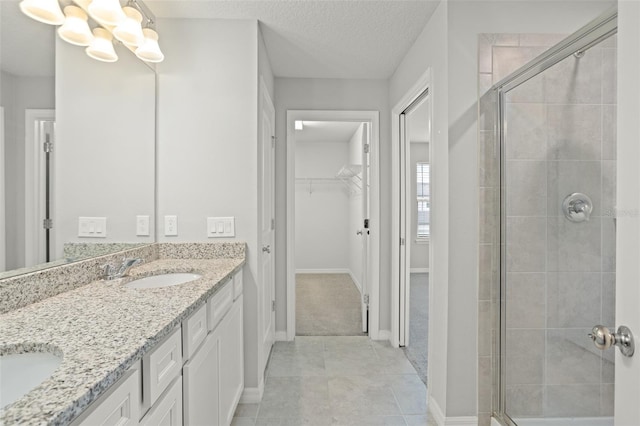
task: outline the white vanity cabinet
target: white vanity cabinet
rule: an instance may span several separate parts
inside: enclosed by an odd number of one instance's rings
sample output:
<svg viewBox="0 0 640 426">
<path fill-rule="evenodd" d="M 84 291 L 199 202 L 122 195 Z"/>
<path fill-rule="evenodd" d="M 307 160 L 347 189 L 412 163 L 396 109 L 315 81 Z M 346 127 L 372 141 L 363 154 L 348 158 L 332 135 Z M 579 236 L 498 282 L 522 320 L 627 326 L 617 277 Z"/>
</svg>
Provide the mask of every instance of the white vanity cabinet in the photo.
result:
<svg viewBox="0 0 640 426">
<path fill-rule="evenodd" d="M 103 395 L 96 401 L 82 415 L 72 422 L 72 426 L 107 426 L 114 425 L 123 426 L 133 426 L 139 424 L 140 410 L 140 372 L 137 363 Z"/>
<path fill-rule="evenodd" d="M 220 376 L 220 425 L 229 425 L 232 421 L 235 409 L 243 391 L 244 387 L 243 326 L 243 297 L 241 293 L 236 294 L 236 298 L 230 310 L 221 323 L 220 342 L 220 365 L 225 367 L 221 369 Z"/>
<path fill-rule="evenodd" d="M 165 425 L 170 426 L 229 426 L 244 387 L 244 373 L 242 271 L 238 271 L 232 278 L 227 280 L 215 294 L 150 351 L 137 363 L 114 385 L 73 422 L 72 426 L 105 426 L 109 425 L 128 426 L 142 425 L 147 426 Z"/>
<path fill-rule="evenodd" d="M 187 361 L 183 369 L 183 392 L 184 426 L 227 426 L 231 423 L 234 412 L 244 388 L 243 318 L 242 275 L 241 270 L 231 279 L 227 281 L 219 291 L 208 300 L 206 309 L 209 333 L 191 359 Z"/>
<path fill-rule="evenodd" d="M 182 409 L 183 399 L 182 389 L 183 385 L 182 378 L 180 374 L 172 383 L 166 391 L 153 406 L 140 422 L 141 426 L 179 426 L 183 425 L 183 407 Z"/>
</svg>

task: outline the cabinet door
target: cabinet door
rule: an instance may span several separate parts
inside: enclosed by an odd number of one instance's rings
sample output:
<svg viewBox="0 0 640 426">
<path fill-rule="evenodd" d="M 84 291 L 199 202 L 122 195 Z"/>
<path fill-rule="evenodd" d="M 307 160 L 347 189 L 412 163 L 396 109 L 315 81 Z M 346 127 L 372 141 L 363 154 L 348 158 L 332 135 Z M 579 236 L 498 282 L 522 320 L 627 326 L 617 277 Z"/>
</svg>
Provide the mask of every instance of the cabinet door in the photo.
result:
<svg viewBox="0 0 640 426">
<path fill-rule="evenodd" d="M 141 426 L 182 426 L 183 422 L 182 401 L 182 378 L 180 375 L 164 394 L 160 398 L 145 417 L 141 421 Z"/>
<path fill-rule="evenodd" d="M 183 400 L 184 426 L 219 426 L 219 373 L 220 347 L 219 334 L 215 331 L 208 335 L 204 343 L 196 352 L 189 362 L 183 368 Z"/>
<path fill-rule="evenodd" d="M 244 388 L 244 367 L 243 344 L 243 298 L 242 294 L 234 303 L 231 309 L 227 314 L 219 326 L 220 334 L 220 364 L 222 367 L 220 371 L 220 413 L 221 423 L 225 425 L 229 425 L 233 419 L 234 412 Z"/>
<path fill-rule="evenodd" d="M 114 385 L 77 420 L 73 422 L 73 425 L 88 426 L 129 426 L 138 425 L 140 401 L 139 370 L 133 370 L 128 373 Z"/>
</svg>

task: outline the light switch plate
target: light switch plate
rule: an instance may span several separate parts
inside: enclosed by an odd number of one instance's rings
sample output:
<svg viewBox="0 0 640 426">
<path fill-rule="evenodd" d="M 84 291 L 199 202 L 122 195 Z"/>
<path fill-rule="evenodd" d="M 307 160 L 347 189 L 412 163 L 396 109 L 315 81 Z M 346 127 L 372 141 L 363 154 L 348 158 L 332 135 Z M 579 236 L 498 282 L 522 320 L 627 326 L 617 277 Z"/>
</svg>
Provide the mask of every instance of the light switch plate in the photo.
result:
<svg viewBox="0 0 640 426">
<path fill-rule="evenodd" d="M 136 216 L 136 235 L 139 236 L 149 236 L 150 221 L 150 217 L 147 215 L 140 215 Z"/>
<path fill-rule="evenodd" d="M 87 238 L 107 238 L 106 217 L 79 217 L 78 226 L 78 237 Z"/>
<path fill-rule="evenodd" d="M 177 216 L 173 215 L 165 215 L 164 218 L 164 235 L 167 236 L 177 236 L 178 234 L 178 225 Z"/>
<path fill-rule="evenodd" d="M 235 217 L 207 217 L 207 237 L 212 238 L 226 238 L 235 237 Z"/>
</svg>

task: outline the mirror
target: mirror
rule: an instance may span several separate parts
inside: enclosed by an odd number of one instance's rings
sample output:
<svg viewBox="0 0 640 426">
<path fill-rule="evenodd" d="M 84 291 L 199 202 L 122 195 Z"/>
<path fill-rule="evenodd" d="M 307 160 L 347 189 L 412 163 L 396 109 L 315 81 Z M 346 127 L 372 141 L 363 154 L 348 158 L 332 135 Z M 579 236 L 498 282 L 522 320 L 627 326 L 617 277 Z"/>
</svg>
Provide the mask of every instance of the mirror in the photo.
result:
<svg viewBox="0 0 640 426">
<path fill-rule="evenodd" d="M 55 35 L 56 28 L 30 19 L 20 12 L 17 0 L 0 2 L 0 171 L 3 183 L 0 187 L 0 278 L 153 242 L 155 233 L 155 72 L 122 45 L 115 46 L 119 59 L 116 63 L 105 63 L 89 58 L 81 47 L 68 44 Z"/>
</svg>

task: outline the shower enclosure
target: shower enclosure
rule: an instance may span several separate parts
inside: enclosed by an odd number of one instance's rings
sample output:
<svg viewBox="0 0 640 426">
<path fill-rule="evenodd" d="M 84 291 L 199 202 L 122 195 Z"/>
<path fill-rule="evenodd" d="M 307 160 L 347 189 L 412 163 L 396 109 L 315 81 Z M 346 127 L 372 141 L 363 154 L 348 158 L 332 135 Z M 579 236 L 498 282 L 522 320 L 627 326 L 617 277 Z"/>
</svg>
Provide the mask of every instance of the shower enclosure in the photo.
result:
<svg viewBox="0 0 640 426">
<path fill-rule="evenodd" d="M 613 425 L 614 379 L 614 350 L 598 350 L 588 336 L 595 324 L 613 328 L 615 323 L 616 87 L 616 44 L 617 18 L 614 10 L 549 49 L 539 49 L 540 55 L 498 82 L 487 95 L 496 114 L 483 119 L 494 121 L 499 174 L 494 177 L 493 201 L 499 205 L 494 248 L 500 261 L 495 269 L 495 300 L 494 412 L 503 423 L 510 425 Z"/>
</svg>

